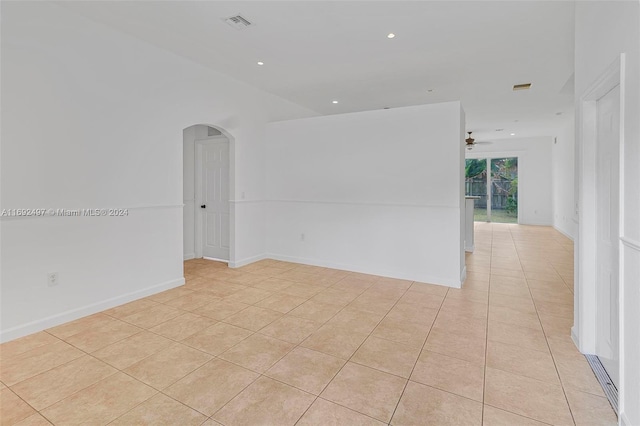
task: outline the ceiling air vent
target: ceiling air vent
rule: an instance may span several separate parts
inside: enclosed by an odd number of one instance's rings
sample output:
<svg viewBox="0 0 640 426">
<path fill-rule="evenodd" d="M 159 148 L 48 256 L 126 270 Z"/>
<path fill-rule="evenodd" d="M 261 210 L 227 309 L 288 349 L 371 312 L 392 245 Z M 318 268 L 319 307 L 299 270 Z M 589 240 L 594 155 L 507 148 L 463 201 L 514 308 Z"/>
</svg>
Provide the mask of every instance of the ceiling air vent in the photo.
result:
<svg viewBox="0 0 640 426">
<path fill-rule="evenodd" d="M 530 89 L 531 85 L 531 83 L 527 83 L 523 84 L 517 84 L 513 86 L 513 91 L 526 90 Z"/>
<path fill-rule="evenodd" d="M 250 21 L 238 13 L 237 15 L 232 16 L 224 19 L 225 22 L 232 27 L 238 30 L 242 30 L 247 28 L 253 25 Z"/>
</svg>

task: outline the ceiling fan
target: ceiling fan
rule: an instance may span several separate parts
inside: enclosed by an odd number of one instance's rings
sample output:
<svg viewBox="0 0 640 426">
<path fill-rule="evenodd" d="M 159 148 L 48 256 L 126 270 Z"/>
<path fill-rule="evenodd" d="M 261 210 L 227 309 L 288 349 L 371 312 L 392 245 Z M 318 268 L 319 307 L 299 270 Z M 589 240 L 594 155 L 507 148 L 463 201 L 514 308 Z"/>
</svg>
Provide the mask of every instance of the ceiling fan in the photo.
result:
<svg viewBox="0 0 640 426">
<path fill-rule="evenodd" d="M 479 144 L 490 144 L 493 142 L 487 141 L 475 141 L 475 139 L 471 137 L 472 132 L 468 130 L 468 138 L 465 139 L 467 151 L 472 149 L 474 145 Z"/>
</svg>

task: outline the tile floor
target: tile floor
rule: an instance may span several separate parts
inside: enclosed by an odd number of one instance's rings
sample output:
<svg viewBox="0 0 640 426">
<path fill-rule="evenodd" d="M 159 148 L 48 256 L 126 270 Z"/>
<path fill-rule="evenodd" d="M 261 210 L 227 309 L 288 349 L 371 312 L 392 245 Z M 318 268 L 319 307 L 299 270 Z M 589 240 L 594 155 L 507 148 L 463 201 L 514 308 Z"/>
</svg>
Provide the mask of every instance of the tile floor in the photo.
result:
<svg viewBox="0 0 640 426">
<path fill-rule="evenodd" d="M 96 425 L 385 425 L 615 425 L 616 418 L 588 365 L 568 337 L 572 321 L 573 244 L 551 228 L 476 223 L 476 253 L 467 256 L 468 278 L 462 291 L 427 284 L 267 260 L 234 270 L 213 261 L 196 260 L 185 262 L 186 285 L 1 345 L 0 350 L 0 424 L 5 425 L 87 424 Z"/>
</svg>

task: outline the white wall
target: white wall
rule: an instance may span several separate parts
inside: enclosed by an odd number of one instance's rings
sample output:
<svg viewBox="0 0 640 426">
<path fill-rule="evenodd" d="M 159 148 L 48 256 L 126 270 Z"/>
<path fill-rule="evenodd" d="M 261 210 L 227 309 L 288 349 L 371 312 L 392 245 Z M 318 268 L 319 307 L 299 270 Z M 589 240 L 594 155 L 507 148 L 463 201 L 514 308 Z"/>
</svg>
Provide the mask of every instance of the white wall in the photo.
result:
<svg viewBox="0 0 640 426">
<path fill-rule="evenodd" d="M 537 138 L 517 138 L 505 140 L 497 140 L 490 144 L 476 144 L 471 151 L 466 151 L 466 158 L 490 158 L 518 157 L 518 223 L 526 225 L 552 225 L 553 221 L 552 186 L 551 151 L 552 137 L 539 137 Z"/>
<path fill-rule="evenodd" d="M 269 257 L 459 287 L 462 269 L 461 216 L 464 212 L 462 185 L 462 139 L 463 117 L 459 102 L 337 115 L 271 123 L 267 131 L 267 251 Z"/>
<path fill-rule="evenodd" d="M 186 163 L 190 161 L 195 162 L 195 148 L 196 130 L 202 131 L 207 127 L 203 125 L 194 125 L 183 130 L 183 202 L 184 206 L 183 211 L 183 258 L 186 260 L 195 258 L 195 164 L 188 168 Z"/>
<path fill-rule="evenodd" d="M 640 301 L 640 122 L 640 34 L 640 3 L 636 1 L 618 2 L 576 2 L 575 80 L 576 108 L 580 105 L 579 98 L 598 77 L 602 75 L 613 62 L 619 59 L 621 53 L 625 53 L 622 102 L 624 108 L 622 133 L 624 144 L 621 154 L 622 166 L 622 180 L 621 193 L 623 201 L 621 219 L 620 257 L 621 261 L 620 276 L 621 353 L 620 368 L 621 382 L 620 397 L 621 425 L 640 425 L 640 334 L 640 312 L 638 308 Z M 580 298 L 583 283 L 580 276 L 579 289 L 576 293 L 576 324 L 574 328 L 574 336 L 581 336 L 578 344 L 583 352 L 592 349 L 585 346 L 583 328 L 591 319 L 580 316 L 592 301 L 585 301 Z M 590 177 L 584 174 L 590 171 L 581 169 L 580 181 Z M 579 150 L 578 165 L 583 160 Z M 586 206 L 580 205 L 581 215 Z M 578 149 L 583 142 L 578 139 Z"/>
<path fill-rule="evenodd" d="M 553 204 L 553 226 L 558 230 L 573 240 L 577 234 L 577 216 L 574 178 L 575 176 L 575 169 L 574 165 L 575 159 L 575 123 L 573 111 L 565 115 L 554 139 L 552 147 L 552 178 L 553 182 L 552 186 Z"/>
<path fill-rule="evenodd" d="M 217 125 L 233 135 L 235 147 L 235 190 L 250 199 L 264 198 L 264 126 L 270 120 L 310 116 L 314 113 L 116 31 L 46 2 L 2 2 L 1 47 L 2 51 L 1 208 L 130 208 L 130 216 L 117 218 L 57 218 L 1 219 L 1 340 L 8 340 L 183 283 L 182 163 L 183 129 L 195 124 Z M 231 206 L 236 215 L 234 260 L 240 261 L 264 254 L 264 239 L 252 235 L 263 228 L 263 204 L 246 202 Z M 47 272 L 58 271 L 60 283 L 57 287 L 46 287 Z"/>
</svg>

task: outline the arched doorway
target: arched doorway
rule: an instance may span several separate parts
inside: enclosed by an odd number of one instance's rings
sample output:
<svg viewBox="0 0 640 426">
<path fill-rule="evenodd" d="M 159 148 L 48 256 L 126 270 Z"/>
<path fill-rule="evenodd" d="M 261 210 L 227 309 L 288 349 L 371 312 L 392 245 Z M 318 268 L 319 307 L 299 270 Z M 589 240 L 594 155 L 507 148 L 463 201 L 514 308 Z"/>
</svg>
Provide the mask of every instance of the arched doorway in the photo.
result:
<svg viewBox="0 0 640 426">
<path fill-rule="evenodd" d="M 234 224 L 233 209 L 230 201 L 233 196 L 233 138 L 224 129 L 206 124 L 196 124 L 183 129 L 183 231 L 184 259 L 203 258 L 219 260 L 227 262 L 234 260 L 234 247 L 233 228 Z"/>
</svg>

